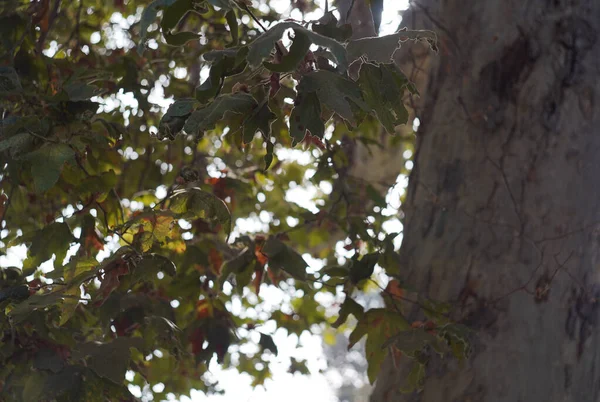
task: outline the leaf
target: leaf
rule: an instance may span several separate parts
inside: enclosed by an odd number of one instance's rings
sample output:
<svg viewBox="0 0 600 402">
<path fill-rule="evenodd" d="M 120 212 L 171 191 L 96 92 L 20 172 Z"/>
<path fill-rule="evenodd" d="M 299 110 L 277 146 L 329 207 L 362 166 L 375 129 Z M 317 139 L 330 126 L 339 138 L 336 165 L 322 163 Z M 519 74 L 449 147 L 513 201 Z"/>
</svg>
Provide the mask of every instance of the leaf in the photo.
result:
<svg viewBox="0 0 600 402">
<path fill-rule="evenodd" d="M 225 261 L 221 267 L 221 271 L 218 282 L 219 287 L 217 288 L 222 289 L 223 285 L 230 275 L 236 275 L 247 270 L 245 269 L 253 262 L 254 258 L 254 251 L 250 248 L 246 248 L 245 250 L 232 259 Z"/>
<path fill-rule="evenodd" d="M 74 81 L 76 82 L 71 82 L 64 86 L 63 89 L 67 94 L 70 101 L 76 102 L 81 101 L 87 101 L 92 97 L 101 94 L 102 90 L 95 86 L 79 81 Z"/>
<path fill-rule="evenodd" d="M 173 34 L 164 31 L 163 35 L 167 44 L 176 47 L 185 45 L 188 42 L 199 38 L 202 35 L 191 32 L 180 32 Z"/>
<path fill-rule="evenodd" d="M 164 8 L 170 6 L 176 2 L 176 0 L 154 0 L 145 8 L 142 14 L 140 21 L 140 41 L 137 48 L 137 51 L 140 56 L 142 55 L 145 49 L 145 40 L 147 35 L 147 31 L 150 26 L 155 20 L 157 16 L 159 9 Z"/>
<path fill-rule="evenodd" d="M 305 36 L 312 44 L 324 47 L 330 50 L 334 57 L 340 71 L 345 72 L 348 65 L 346 58 L 346 51 L 343 45 L 335 40 L 318 34 L 309 30 L 298 24 L 291 22 L 284 22 L 276 25 L 261 35 L 253 42 L 249 46 L 249 51 L 247 57 L 250 67 L 255 68 L 259 66 L 261 62 L 269 57 L 276 43 L 279 41 L 286 30 L 292 28 L 297 35 Z"/>
<path fill-rule="evenodd" d="M 239 42 L 239 29 L 237 19 L 237 17 L 234 9 L 230 9 L 226 14 L 225 16 L 227 23 L 228 23 L 232 38 L 232 42 L 231 46 L 236 46 Z"/>
<path fill-rule="evenodd" d="M 163 117 L 162 117 L 158 127 L 159 139 L 168 139 L 173 140 L 178 133 L 183 129 L 186 120 L 192 112 L 197 103 L 195 99 L 189 98 L 185 98 L 176 101 L 171 105 Z"/>
<path fill-rule="evenodd" d="M 352 282 L 356 284 L 362 280 L 370 278 L 374 270 L 374 268 L 379 258 L 379 253 L 372 253 L 364 255 L 359 261 L 357 258 L 352 260 L 350 267 L 350 271 L 349 275 Z"/>
<path fill-rule="evenodd" d="M 295 100 L 294 107 L 290 116 L 290 135 L 292 138 L 292 146 L 296 145 L 304 140 L 307 130 L 312 135 L 322 139 L 324 135 L 325 126 L 321 118 L 321 105 L 316 92 L 299 91 Z"/>
<path fill-rule="evenodd" d="M 388 339 L 404 330 L 410 329 L 410 326 L 404 317 L 398 313 L 381 308 L 368 310 L 358 322 L 356 327 L 349 336 L 349 342 L 348 349 L 355 345 L 363 336 L 367 335 L 367 340 L 365 344 L 366 357 L 368 364 L 367 374 L 371 384 L 374 382 L 379 372 L 387 351 L 384 347 Z"/>
<path fill-rule="evenodd" d="M 396 50 L 400 47 L 402 43 L 408 40 L 426 40 L 434 52 L 437 52 L 437 37 L 434 31 L 420 30 L 408 30 L 404 28 L 396 33 L 389 35 L 378 37 L 371 37 L 350 41 L 346 47 L 348 62 L 351 63 L 359 58 L 364 57 L 367 61 L 371 61 L 383 63 L 389 63 Z"/>
<path fill-rule="evenodd" d="M 272 336 L 264 334 L 265 333 L 260 333 L 260 339 L 259 344 L 263 350 L 265 349 L 271 351 L 276 357 L 278 354 L 278 349 L 272 337 Z"/>
<path fill-rule="evenodd" d="M 143 258 L 133 269 L 131 275 L 133 281 L 137 282 L 141 280 L 150 280 L 155 278 L 158 272 L 162 272 L 172 277 L 176 276 L 176 268 L 173 262 L 166 257 L 156 254 L 146 254 Z"/>
<path fill-rule="evenodd" d="M 46 144 L 38 149 L 25 155 L 23 159 L 30 162 L 31 166 L 31 171 L 33 178 L 33 182 L 36 192 L 42 193 L 48 190 L 54 186 L 60 176 L 64 163 L 74 159 L 75 153 L 68 145 L 55 143 Z"/>
<path fill-rule="evenodd" d="M 306 269 L 308 265 L 302 256 L 281 241 L 274 237 L 269 237 L 265 242 L 265 243 L 260 251 L 268 257 L 270 266 L 276 269 L 281 269 L 297 279 L 305 280 L 307 276 L 306 273 Z"/>
<path fill-rule="evenodd" d="M 122 384 L 125 378 L 125 373 L 129 367 L 130 359 L 130 348 L 135 348 L 140 349 L 143 344 L 142 338 L 133 338 L 119 337 L 108 343 L 100 343 L 100 342 L 81 344 L 78 349 L 75 357 L 82 358 L 87 357 L 87 366 L 95 372 L 99 376 L 107 379 L 117 384 Z"/>
<path fill-rule="evenodd" d="M 204 191 L 198 188 L 189 188 L 182 190 L 178 190 L 174 192 L 170 199 L 169 209 L 184 219 L 193 219 L 202 218 L 215 221 L 222 225 L 228 237 L 231 231 L 231 214 L 225 203 L 221 199 L 210 193 Z"/>
<path fill-rule="evenodd" d="M 45 308 L 59 303 L 63 300 L 61 292 L 57 291 L 43 294 L 37 293 L 32 295 L 25 300 L 11 308 L 9 314 L 13 319 L 15 323 L 19 323 L 25 319 L 28 314 L 36 310 Z"/>
<path fill-rule="evenodd" d="M 346 120 L 353 126 L 357 126 L 357 108 L 366 110 L 367 106 L 363 100 L 360 87 L 354 82 L 338 74 L 329 71 L 321 70 L 303 76 L 298 86 L 298 93 L 302 92 L 306 93 L 311 92 L 316 92 L 320 102 Z"/>
<path fill-rule="evenodd" d="M 105 272 L 100 285 L 94 306 L 99 307 L 105 302 L 108 297 L 120 284 L 120 277 L 129 274 L 129 267 L 126 261 L 122 259 L 118 259 L 104 268 Z"/>
<path fill-rule="evenodd" d="M 66 223 L 53 222 L 34 234 L 28 252 L 28 257 L 24 262 L 24 269 L 28 275 L 29 270 L 37 268 L 41 263 L 50 259 L 54 254 L 56 258 L 54 264 L 55 268 L 61 267 L 71 243 L 76 241 L 69 228 Z"/>
<path fill-rule="evenodd" d="M 313 23 L 312 30 L 321 35 L 332 38 L 340 42 L 344 42 L 350 38 L 352 34 L 352 28 L 350 24 L 344 24 L 338 27 L 338 21 L 333 12 L 329 12 L 322 17 L 317 23 Z"/>
<path fill-rule="evenodd" d="M 305 57 L 308 52 L 311 45 L 311 39 L 302 31 L 298 30 L 294 30 L 295 35 L 291 46 L 287 54 L 283 55 L 278 63 L 264 62 L 263 65 L 268 69 L 274 72 L 284 73 L 296 70 L 299 63 L 304 60 Z"/>
<path fill-rule="evenodd" d="M 225 77 L 242 73 L 246 66 L 245 55 L 247 51 L 247 47 L 243 47 L 239 49 L 230 49 L 207 52 L 203 56 L 206 61 L 211 61 L 212 63 L 208 78 L 195 89 L 195 97 L 201 103 L 206 103 L 212 98 L 217 96 L 223 85 Z"/>
<path fill-rule="evenodd" d="M 163 31 L 169 33 L 188 12 L 194 12 L 200 14 L 207 12 L 208 10 L 202 0 L 177 0 L 165 9 L 161 22 L 161 27 Z"/>
<path fill-rule="evenodd" d="M 13 67 L 5 66 L 0 66 L 0 94 L 8 94 L 14 92 L 22 91 L 22 87 L 18 75 L 16 71 Z"/>
<path fill-rule="evenodd" d="M 242 114 L 250 112 L 257 104 L 256 100 L 249 93 L 239 92 L 234 94 L 228 94 L 219 96 L 206 107 L 200 108 L 193 112 L 186 122 L 184 128 L 185 132 L 189 134 L 195 134 L 199 139 L 203 136 L 205 131 L 209 130 L 214 128 L 216 123 L 222 120 L 227 112 Z"/>
<path fill-rule="evenodd" d="M 408 112 L 405 107 L 403 102 L 403 98 L 405 91 L 410 84 L 408 80 L 394 63 L 375 65 L 368 63 L 364 63 L 361 67 L 360 74 L 358 82 L 363 92 L 364 99 L 389 134 L 393 134 L 395 126 L 402 124 L 406 124 L 408 120 Z"/>
<path fill-rule="evenodd" d="M 400 391 L 403 393 L 411 393 L 417 391 L 423 390 L 423 384 L 425 376 L 425 365 L 419 362 L 414 361 L 411 369 L 406 379 L 407 385 L 401 388 Z"/>
<path fill-rule="evenodd" d="M 29 287 L 26 285 L 17 285 L 19 286 L 14 286 L 6 288 L 0 289 L 0 303 L 5 302 L 3 301 L 10 300 L 21 301 L 27 299 L 30 295 L 29 291 Z"/>
<path fill-rule="evenodd" d="M 347 318 L 351 313 L 357 320 L 361 319 L 364 313 L 364 308 L 354 300 L 347 295 L 342 305 L 337 319 L 332 325 L 333 328 L 337 328 L 346 322 Z"/>
<path fill-rule="evenodd" d="M 259 131 L 263 134 L 264 138 L 270 138 L 271 134 L 271 124 L 277 117 L 271 110 L 266 102 L 256 107 L 256 108 L 244 122 L 243 131 L 243 140 L 244 144 L 250 143 L 253 139 L 256 132 Z"/>
<path fill-rule="evenodd" d="M 273 143 L 269 140 L 267 140 L 266 143 L 266 153 L 264 157 L 265 166 L 265 170 L 268 170 L 272 163 L 274 156 L 274 147 Z"/>
</svg>

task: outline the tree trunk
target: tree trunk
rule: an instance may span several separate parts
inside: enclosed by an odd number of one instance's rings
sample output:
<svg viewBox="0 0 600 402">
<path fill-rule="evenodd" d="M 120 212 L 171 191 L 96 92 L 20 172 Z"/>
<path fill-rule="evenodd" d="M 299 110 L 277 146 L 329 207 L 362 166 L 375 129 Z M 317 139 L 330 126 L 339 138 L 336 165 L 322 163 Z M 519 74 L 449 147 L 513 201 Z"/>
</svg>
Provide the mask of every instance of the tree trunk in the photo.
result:
<svg viewBox="0 0 600 402">
<path fill-rule="evenodd" d="M 451 358 L 430 360 L 423 392 L 407 396 L 399 391 L 406 376 L 406 367 L 395 368 L 387 359 L 370 401 L 524 401 L 531 402 L 562 401 L 600 401 L 600 341 L 597 328 L 600 291 L 600 231 L 600 137 L 595 130 L 600 124 L 600 115 L 594 103 L 599 92 L 600 43 L 596 40 L 600 26 L 600 2 L 596 0 L 487 0 L 423 0 L 414 6 L 430 19 L 441 40 L 440 53 L 432 59 L 413 170 L 404 209 L 406 215 L 400 274 L 429 297 L 454 303 L 453 318 L 475 330 L 471 356 L 462 366 Z"/>
</svg>

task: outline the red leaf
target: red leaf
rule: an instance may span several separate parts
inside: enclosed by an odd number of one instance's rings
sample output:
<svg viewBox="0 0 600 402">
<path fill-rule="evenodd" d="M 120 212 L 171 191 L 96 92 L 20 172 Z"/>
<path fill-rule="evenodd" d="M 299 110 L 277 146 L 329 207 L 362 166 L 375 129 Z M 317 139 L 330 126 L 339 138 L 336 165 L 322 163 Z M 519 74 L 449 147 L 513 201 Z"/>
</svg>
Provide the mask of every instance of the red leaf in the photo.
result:
<svg viewBox="0 0 600 402">
<path fill-rule="evenodd" d="M 253 282 L 254 287 L 256 295 L 259 295 L 260 287 L 264 273 L 264 269 L 262 268 L 260 269 L 255 271 Z"/>
<path fill-rule="evenodd" d="M 192 354 L 197 355 L 203 351 L 203 345 L 205 338 L 203 330 L 200 328 L 196 328 L 192 333 L 189 338 L 190 342 L 192 346 Z"/>
<path fill-rule="evenodd" d="M 120 283 L 119 277 L 123 276 L 129 273 L 129 269 L 127 263 L 122 260 L 117 260 L 106 268 L 99 290 L 98 289 L 99 299 L 94 304 L 95 307 L 101 306 L 112 291 L 118 287 Z"/>
<path fill-rule="evenodd" d="M 209 257 L 208 255 L 209 262 L 213 271 L 216 275 L 220 275 L 221 269 L 221 267 L 223 263 L 223 259 L 221 255 L 215 248 L 211 248 L 209 252 Z"/>
</svg>

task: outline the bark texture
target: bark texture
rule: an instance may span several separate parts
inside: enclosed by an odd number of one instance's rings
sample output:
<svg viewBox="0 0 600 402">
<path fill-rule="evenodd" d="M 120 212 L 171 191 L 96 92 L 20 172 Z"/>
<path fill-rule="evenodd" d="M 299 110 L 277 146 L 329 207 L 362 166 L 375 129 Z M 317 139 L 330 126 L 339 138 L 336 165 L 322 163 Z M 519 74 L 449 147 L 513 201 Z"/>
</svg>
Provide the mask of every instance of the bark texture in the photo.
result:
<svg viewBox="0 0 600 402">
<path fill-rule="evenodd" d="M 400 253 L 400 274 L 429 297 L 454 302 L 453 318 L 475 329 L 471 356 L 462 367 L 451 359 L 431 359 L 423 393 L 406 395 L 399 392 L 407 372 L 406 367 L 394 368 L 390 361 L 385 363 L 370 401 L 449 401 L 595 402 L 600 400 L 600 340 L 598 328 L 600 291 L 600 134 L 600 115 L 596 102 L 599 93 L 600 41 L 600 2 L 596 0 L 421 0 L 412 6 L 433 25 L 440 38 L 440 53 L 431 60 L 418 138 L 418 147 L 404 210 L 406 214 L 404 239 Z"/>
</svg>

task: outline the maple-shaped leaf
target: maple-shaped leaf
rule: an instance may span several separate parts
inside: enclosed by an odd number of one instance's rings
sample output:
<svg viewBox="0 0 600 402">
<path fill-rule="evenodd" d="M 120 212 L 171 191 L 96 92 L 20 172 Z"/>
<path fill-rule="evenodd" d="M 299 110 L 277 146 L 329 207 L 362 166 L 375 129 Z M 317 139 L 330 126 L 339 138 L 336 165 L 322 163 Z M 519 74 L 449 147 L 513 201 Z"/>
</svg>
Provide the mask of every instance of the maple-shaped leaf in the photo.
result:
<svg viewBox="0 0 600 402">
<path fill-rule="evenodd" d="M 202 57 L 211 64 L 209 75 L 195 90 L 195 97 L 201 103 L 206 103 L 218 94 L 222 87 L 226 77 L 242 73 L 247 64 L 245 59 L 248 49 L 246 46 L 239 49 L 234 49 L 216 50 L 205 53 Z"/>
<path fill-rule="evenodd" d="M 259 344 L 264 351 L 265 349 L 271 351 L 276 357 L 278 354 L 278 349 L 272 337 L 272 336 L 262 333 L 260 333 L 260 337 Z"/>
<path fill-rule="evenodd" d="M 170 200 L 169 209 L 178 215 L 182 218 L 191 220 L 201 218 L 208 220 L 215 221 L 221 224 L 228 237 L 231 231 L 231 215 L 227 206 L 223 201 L 214 195 L 197 188 L 186 188 L 188 189 L 178 190 L 174 192 Z"/>
<path fill-rule="evenodd" d="M 147 34 L 148 29 L 157 17 L 159 11 L 175 3 L 177 0 L 154 0 L 147 6 L 142 13 L 139 25 L 140 33 L 140 38 L 139 43 L 137 47 L 137 51 L 140 56 L 142 55 L 145 49 L 145 41 Z"/>
<path fill-rule="evenodd" d="M 54 267 L 57 268 L 62 267 L 63 261 L 72 242 L 76 241 L 69 228 L 66 223 L 53 222 L 46 226 L 42 229 L 32 234 L 31 245 L 28 250 L 28 257 L 23 263 L 23 269 L 26 275 L 30 274 L 43 262 L 55 256 Z"/>
<path fill-rule="evenodd" d="M 42 193 L 53 187 L 59 179 L 64 163 L 74 159 L 75 153 L 68 145 L 59 143 L 47 143 L 38 149 L 23 156 L 23 159 L 29 162 L 31 166 L 31 172 L 33 179 L 33 185 L 37 193 Z"/>
<path fill-rule="evenodd" d="M 306 279 L 306 269 L 308 265 L 301 255 L 280 240 L 274 237 L 269 237 L 265 242 L 265 243 L 260 251 L 268 257 L 270 266 L 276 269 L 280 269 L 286 272 L 296 279 Z"/>
<path fill-rule="evenodd" d="M 402 315 L 396 312 L 381 308 L 368 310 L 358 322 L 356 327 L 350 335 L 348 349 L 357 343 L 363 336 L 367 335 L 365 347 L 366 357 L 368 364 L 367 376 L 372 384 L 375 381 L 387 352 L 385 346 L 387 341 L 392 337 L 402 331 L 410 329 L 410 325 Z"/>
<path fill-rule="evenodd" d="M 410 30 L 404 28 L 394 34 L 377 37 L 369 37 L 350 41 L 346 47 L 349 64 L 362 57 L 368 61 L 386 63 L 390 62 L 395 51 L 400 47 L 402 43 L 408 40 L 423 40 L 427 41 L 434 52 L 437 52 L 437 37 L 435 32 L 426 30 Z"/>
<path fill-rule="evenodd" d="M 412 89 L 412 85 L 405 76 L 394 63 L 376 65 L 368 63 L 364 63 L 361 67 L 358 83 L 363 91 L 364 100 L 375 114 L 386 130 L 389 134 L 393 134 L 395 126 L 407 123 L 409 115 L 407 110 L 403 102 L 403 97 L 406 91 Z"/>
<path fill-rule="evenodd" d="M 247 57 L 249 65 L 254 68 L 258 67 L 262 61 L 270 57 L 275 45 L 281 38 L 285 31 L 289 29 L 293 29 L 296 37 L 303 42 L 301 47 L 300 44 L 295 52 L 294 56 L 287 64 L 292 65 L 304 48 L 306 42 L 329 49 L 334 57 L 341 72 L 345 72 L 348 65 L 346 59 L 346 51 L 343 45 L 335 40 L 321 35 L 307 29 L 299 24 L 292 22 L 283 22 L 276 25 L 261 35 L 253 42 L 249 46 L 249 51 Z M 274 67 L 270 63 L 269 66 Z"/>
<path fill-rule="evenodd" d="M 99 376 L 107 379 L 117 384 L 121 384 L 125 378 L 125 374 L 130 364 L 131 355 L 130 348 L 142 349 L 143 343 L 143 339 L 138 337 L 119 337 L 107 343 L 91 342 L 77 345 L 77 349 L 73 354 L 74 359 L 85 359 L 88 367 L 94 371 Z"/>
<path fill-rule="evenodd" d="M 302 92 L 304 93 L 315 92 L 321 103 L 347 121 L 353 126 L 357 126 L 357 122 L 361 110 L 368 110 L 368 105 L 364 102 L 361 89 L 355 82 L 336 73 L 323 70 L 308 73 L 302 77 L 298 86 L 298 93 Z M 313 135 L 320 136 L 314 132 Z"/>
<path fill-rule="evenodd" d="M 337 328 L 346 322 L 347 318 L 351 314 L 358 320 L 362 319 L 364 312 L 364 308 L 354 300 L 347 295 L 340 309 L 339 316 L 337 320 L 332 324 L 332 327 Z"/>
<path fill-rule="evenodd" d="M 165 114 L 160 120 L 158 128 L 158 138 L 161 140 L 165 139 L 174 140 L 176 135 L 181 132 L 187 119 L 192 112 L 197 102 L 195 99 L 187 98 L 177 100 L 171 105 Z"/>
<path fill-rule="evenodd" d="M 250 114 L 244 122 L 243 133 L 243 140 L 244 144 L 250 143 L 253 139 L 256 132 L 260 131 L 264 138 L 270 138 L 271 134 L 271 124 L 277 117 L 270 109 L 267 103 L 265 103 L 256 107 Z"/>
<path fill-rule="evenodd" d="M 325 125 L 321 118 L 321 104 L 316 92 L 299 91 L 294 102 L 294 108 L 291 113 L 289 121 L 290 127 L 290 135 L 292 138 L 292 147 L 303 141 L 308 130 L 311 135 L 319 138 L 323 138 L 325 130 Z"/>
<path fill-rule="evenodd" d="M 356 284 L 364 279 L 368 279 L 372 274 L 375 266 L 379 258 L 379 253 L 371 253 L 363 256 L 359 259 L 358 255 L 352 259 L 349 271 L 349 275 L 352 282 Z"/>
<path fill-rule="evenodd" d="M 120 277 L 129 274 L 129 266 L 124 260 L 118 259 L 111 264 L 104 268 L 104 275 L 101 281 L 101 284 L 98 290 L 97 301 L 93 304 L 97 307 L 101 306 L 112 292 L 114 290 L 120 285 Z"/>
<path fill-rule="evenodd" d="M 332 38 L 340 42 L 344 42 L 350 38 L 352 34 L 352 28 L 350 24 L 339 25 L 338 21 L 333 12 L 329 12 L 319 19 L 318 22 L 312 24 L 312 29 L 320 35 Z"/>
<path fill-rule="evenodd" d="M 227 112 L 232 113 L 245 114 L 251 111 L 257 106 L 257 102 L 250 94 L 243 92 L 236 92 L 238 93 L 221 95 L 216 98 L 206 106 L 195 110 L 189 117 L 184 125 L 184 129 L 186 133 L 195 135 L 197 138 L 201 138 L 205 132 L 214 128 L 216 123 L 222 120 Z"/>
</svg>

